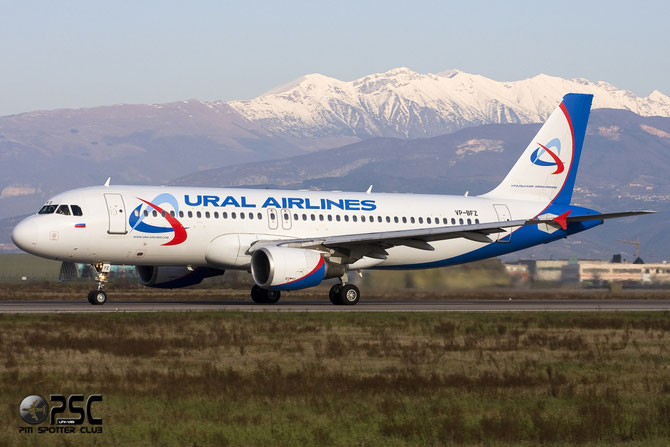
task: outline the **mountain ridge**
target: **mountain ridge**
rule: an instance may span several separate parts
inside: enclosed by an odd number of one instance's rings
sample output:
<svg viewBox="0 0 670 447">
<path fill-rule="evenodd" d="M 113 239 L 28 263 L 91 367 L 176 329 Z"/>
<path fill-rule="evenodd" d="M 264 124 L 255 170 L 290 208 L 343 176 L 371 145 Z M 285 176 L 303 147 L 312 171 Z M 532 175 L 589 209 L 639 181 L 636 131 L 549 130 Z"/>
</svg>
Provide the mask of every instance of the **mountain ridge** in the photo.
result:
<svg viewBox="0 0 670 447">
<path fill-rule="evenodd" d="M 304 76 L 250 100 L 232 101 L 227 103 L 241 115 L 270 131 L 298 135 L 323 136 L 337 133 L 366 138 L 377 136 L 413 138 L 436 136 L 470 126 L 493 123 L 523 123 L 542 122 L 556 106 L 564 95 L 570 92 L 595 94 L 594 108 L 609 108 L 629 110 L 643 116 L 670 116 L 670 98 L 657 90 L 642 98 L 603 81 L 592 82 L 583 78 L 567 79 L 541 74 L 523 80 L 502 82 L 457 70 L 448 70 L 435 74 L 420 74 L 403 66 L 381 73 L 375 73 L 350 81 L 343 81 L 316 73 Z"/>
</svg>

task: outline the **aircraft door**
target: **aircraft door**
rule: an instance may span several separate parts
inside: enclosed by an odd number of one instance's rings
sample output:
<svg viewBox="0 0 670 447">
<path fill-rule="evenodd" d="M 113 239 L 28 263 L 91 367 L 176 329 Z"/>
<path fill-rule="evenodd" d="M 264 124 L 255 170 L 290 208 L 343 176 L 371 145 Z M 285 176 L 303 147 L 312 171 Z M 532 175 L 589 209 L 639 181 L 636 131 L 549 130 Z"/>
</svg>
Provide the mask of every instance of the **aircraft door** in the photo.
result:
<svg viewBox="0 0 670 447">
<path fill-rule="evenodd" d="M 290 230 L 292 225 L 290 211 L 287 209 L 283 209 L 281 210 L 282 222 L 282 228 L 285 230 Z"/>
<path fill-rule="evenodd" d="M 279 218 L 277 209 L 273 208 L 268 208 L 267 212 L 268 214 L 268 225 L 269 229 L 276 230 L 278 227 L 278 220 Z"/>
<path fill-rule="evenodd" d="M 126 215 L 125 208 L 122 196 L 119 194 L 104 194 L 104 195 L 107 206 L 109 218 L 108 234 L 127 234 L 126 225 Z"/>
<path fill-rule="evenodd" d="M 493 206 L 498 218 L 498 221 L 511 221 L 511 214 L 507 206 L 503 204 L 494 204 Z M 511 241 L 512 228 L 506 228 L 504 232 L 497 234 L 497 242 L 507 243 Z"/>
</svg>

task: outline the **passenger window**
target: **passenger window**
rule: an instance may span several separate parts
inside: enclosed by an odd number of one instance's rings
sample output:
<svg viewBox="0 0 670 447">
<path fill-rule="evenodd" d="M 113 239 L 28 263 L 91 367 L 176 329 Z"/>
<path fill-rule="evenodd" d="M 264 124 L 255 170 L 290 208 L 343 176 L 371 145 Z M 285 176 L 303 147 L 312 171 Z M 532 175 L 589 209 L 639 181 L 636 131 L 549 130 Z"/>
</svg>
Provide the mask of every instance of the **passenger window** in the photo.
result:
<svg viewBox="0 0 670 447">
<path fill-rule="evenodd" d="M 162 211 L 161 212 L 161 216 L 164 217 L 165 217 L 166 213 L 164 210 Z"/>
<path fill-rule="evenodd" d="M 324 221 L 324 217 L 321 213 L 319 216 L 319 220 L 322 221 Z"/>
<path fill-rule="evenodd" d="M 349 221 L 349 217 L 348 215 L 344 215 L 344 221 L 347 222 Z"/>
<path fill-rule="evenodd" d="M 402 222 L 405 223 L 407 223 L 407 218 L 403 216 L 402 218 Z"/>
<path fill-rule="evenodd" d="M 480 223 L 479 219 L 475 219 L 475 223 L 478 224 Z"/>
<path fill-rule="evenodd" d="M 358 216 L 354 215 L 352 217 L 353 222 L 357 222 L 357 217 Z"/>
<path fill-rule="evenodd" d="M 399 223 L 399 219 L 396 215 L 394 218 L 394 222 L 397 223 Z"/>
<path fill-rule="evenodd" d="M 365 216 L 363 216 L 365 215 L 361 216 L 361 222 L 365 222 L 366 220 Z"/>
<path fill-rule="evenodd" d="M 205 216 L 206 218 L 210 218 L 210 212 L 206 211 L 208 212 L 205 212 Z"/>
<path fill-rule="evenodd" d="M 414 224 L 415 223 L 415 219 L 414 217 L 410 217 L 410 223 Z"/>
<path fill-rule="evenodd" d="M 196 212 L 196 217 L 199 218 L 203 217 L 202 216 L 202 213 L 199 211 Z"/>
<path fill-rule="evenodd" d="M 253 219 L 253 213 L 251 212 L 247 213 L 249 214 L 249 219 Z"/>
<path fill-rule="evenodd" d="M 191 218 L 193 217 L 193 215 L 192 211 L 188 211 L 188 217 Z"/>
<path fill-rule="evenodd" d="M 388 216 L 386 216 L 386 222 L 389 223 L 391 222 L 391 218 Z"/>
<path fill-rule="evenodd" d="M 236 214 L 235 212 L 231 212 L 231 217 L 232 219 L 236 219 Z"/>
<path fill-rule="evenodd" d="M 467 221 L 467 222 L 469 226 L 472 222 L 470 218 L 468 218 Z"/>
<path fill-rule="evenodd" d="M 311 220 L 314 221 L 316 220 L 316 216 L 313 214 L 311 214 Z"/>
<path fill-rule="evenodd" d="M 175 212 L 174 211 L 170 211 L 170 215 L 173 217 L 175 217 Z"/>
<path fill-rule="evenodd" d="M 68 206 L 66 205 L 60 205 L 56 211 L 56 214 L 66 215 L 70 215 L 70 211 Z"/>
<path fill-rule="evenodd" d="M 217 219 L 218 219 L 219 215 L 218 216 L 218 212 L 214 212 L 213 215 L 214 218 Z"/>
<path fill-rule="evenodd" d="M 459 224 L 461 224 L 461 226 L 464 222 L 462 218 L 459 218 Z"/>
<path fill-rule="evenodd" d="M 227 219 L 228 217 L 227 212 L 222 212 L 222 217 L 223 219 Z"/>
<path fill-rule="evenodd" d="M 455 225 L 456 221 L 455 218 L 451 218 L 451 224 L 454 225 Z"/>
<path fill-rule="evenodd" d="M 244 219 L 245 217 L 245 215 L 242 211 L 240 214 L 240 219 Z"/>
<path fill-rule="evenodd" d="M 182 218 L 184 217 L 184 213 L 183 211 L 179 211 L 179 217 Z"/>
<path fill-rule="evenodd" d="M 305 221 L 307 220 L 307 218 L 306 214 L 302 214 L 302 220 Z"/>
<path fill-rule="evenodd" d="M 158 211 L 154 210 L 152 212 L 153 217 L 157 217 L 157 212 Z"/>
<path fill-rule="evenodd" d="M 81 216 L 83 215 L 82 211 L 80 207 L 76 205 L 71 205 L 70 207 L 74 216 Z"/>
<path fill-rule="evenodd" d="M 443 224 L 446 225 L 448 224 L 448 220 L 447 218 L 443 218 Z"/>
<path fill-rule="evenodd" d="M 432 222 L 430 217 L 429 216 L 426 220 L 427 224 L 431 224 Z"/>
<path fill-rule="evenodd" d="M 339 221 L 337 222 L 341 221 L 341 219 L 340 215 L 336 215 L 336 221 Z"/>
<path fill-rule="evenodd" d="M 293 217 L 293 218 L 295 221 L 299 220 L 299 216 L 296 212 Z"/>
<path fill-rule="evenodd" d="M 50 214 L 54 213 L 57 207 L 57 205 L 44 205 L 38 212 L 38 214 Z"/>
<path fill-rule="evenodd" d="M 258 220 L 262 220 L 262 213 L 259 212 L 257 215 Z"/>
<path fill-rule="evenodd" d="M 424 218 L 420 217 L 419 216 L 418 221 L 420 224 L 423 224 L 423 219 Z"/>
<path fill-rule="evenodd" d="M 328 221 L 332 221 L 332 215 L 329 214 L 327 217 Z"/>
</svg>

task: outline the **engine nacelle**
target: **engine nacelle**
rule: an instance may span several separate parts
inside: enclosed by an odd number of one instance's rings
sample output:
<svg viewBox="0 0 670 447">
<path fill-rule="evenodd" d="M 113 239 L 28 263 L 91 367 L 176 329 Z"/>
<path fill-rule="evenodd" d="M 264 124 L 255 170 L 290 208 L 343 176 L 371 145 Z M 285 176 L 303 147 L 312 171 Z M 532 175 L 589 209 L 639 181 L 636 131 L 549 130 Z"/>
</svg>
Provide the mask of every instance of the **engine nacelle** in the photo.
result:
<svg viewBox="0 0 670 447">
<path fill-rule="evenodd" d="M 259 287 L 275 290 L 297 290 L 316 286 L 325 279 L 341 276 L 344 272 L 343 266 L 327 263 L 319 252 L 311 250 L 271 246 L 272 247 L 263 247 L 255 251 L 251 258 L 251 270 L 254 281 Z"/>
<path fill-rule="evenodd" d="M 155 288 L 166 288 L 171 289 L 191 286 L 201 283 L 203 279 L 224 274 L 224 270 L 222 270 L 206 267 L 198 267 L 190 270 L 185 266 L 149 266 L 139 265 L 135 267 L 138 280 L 144 286 Z"/>
</svg>

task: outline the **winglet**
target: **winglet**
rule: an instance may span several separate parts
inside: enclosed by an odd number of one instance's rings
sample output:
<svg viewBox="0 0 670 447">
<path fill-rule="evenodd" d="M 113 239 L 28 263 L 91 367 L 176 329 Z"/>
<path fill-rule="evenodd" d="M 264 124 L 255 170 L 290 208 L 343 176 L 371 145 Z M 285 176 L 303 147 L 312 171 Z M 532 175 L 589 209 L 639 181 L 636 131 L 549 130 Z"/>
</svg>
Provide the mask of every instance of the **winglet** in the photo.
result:
<svg viewBox="0 0 670 447">
<path fill-rule="evenodd" d="M 110 186 L 111 178 L 112 177 L 107 177 L 109 178 L 105 181 L 104 185 L 105 187 L 109 187 Z"/>
<path fill-rule="evenodd" d="M 567 219 L 568 215 L 573 211 L 569 210 L 568 211 L 552 219 L 555 222 L 564 230 L 568 229 L 567 228 Z"/>
</svg>

